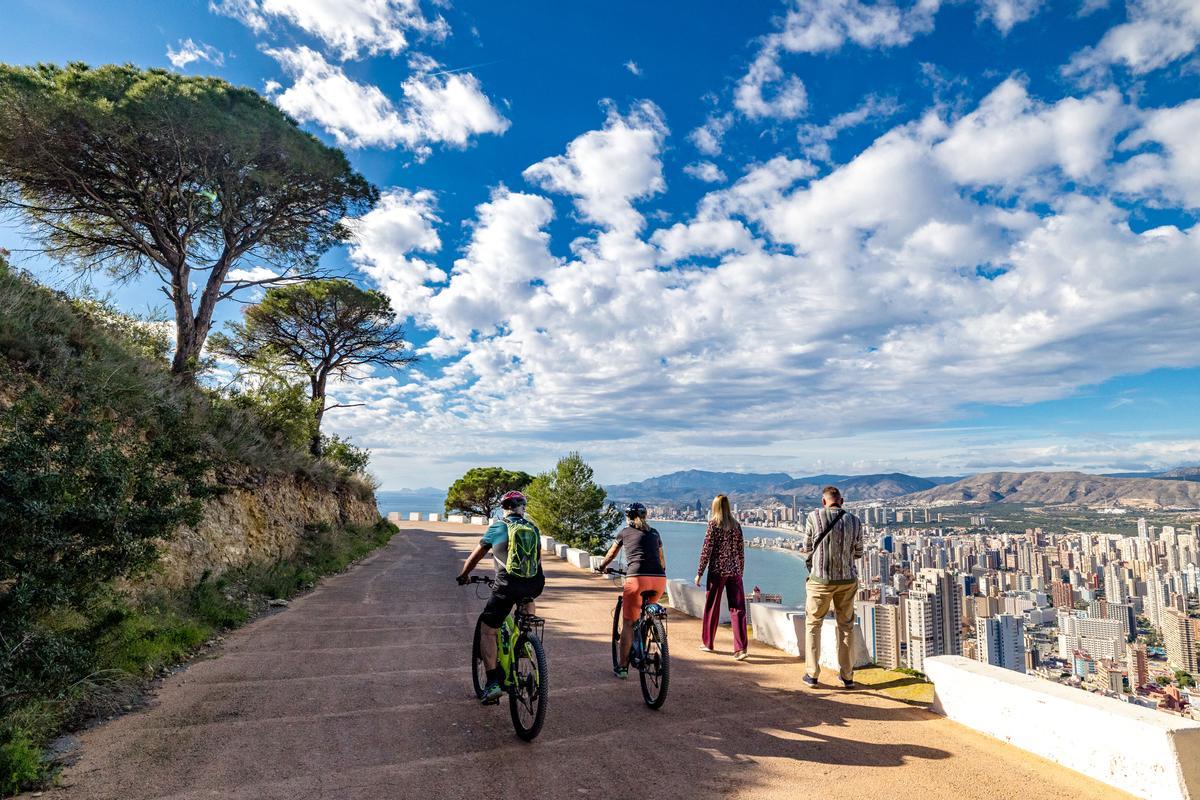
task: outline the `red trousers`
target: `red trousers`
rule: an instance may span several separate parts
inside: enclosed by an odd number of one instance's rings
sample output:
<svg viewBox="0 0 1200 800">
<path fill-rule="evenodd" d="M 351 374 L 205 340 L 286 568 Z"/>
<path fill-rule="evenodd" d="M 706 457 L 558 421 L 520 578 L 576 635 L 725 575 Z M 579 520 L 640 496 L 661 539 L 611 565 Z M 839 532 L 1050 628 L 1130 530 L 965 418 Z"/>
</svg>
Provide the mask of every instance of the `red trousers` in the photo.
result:
<svg viewBox="0 0 1200 800">
<path fill-rule="evenodd" d="M 713 649 L 716 632 L 720 621 L 721 598 L 722 590 L 726 594 L 730 613 L 734 647 L 735 652 L 748 649 L 746 610 L 742 576 L 713 574 L 710 570 L 707 579 L 705 607 L 702 623 L 702 642 L 708 649 Z"/>
</svg>

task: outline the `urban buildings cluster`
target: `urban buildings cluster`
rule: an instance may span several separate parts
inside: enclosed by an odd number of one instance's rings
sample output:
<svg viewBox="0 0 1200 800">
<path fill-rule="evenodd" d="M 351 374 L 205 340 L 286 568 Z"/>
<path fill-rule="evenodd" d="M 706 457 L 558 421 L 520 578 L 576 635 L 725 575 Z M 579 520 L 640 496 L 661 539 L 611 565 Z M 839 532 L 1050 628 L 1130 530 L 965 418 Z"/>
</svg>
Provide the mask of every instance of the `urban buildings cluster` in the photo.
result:
<svg viewBox="0 0 1200 800">
<path fill-rule="evenodd" d="M 854 508 L 865 523 L 867 547 L 859 566 L 861 582 L 857 614 L 872 660 L 883 667 L 922 670 L 925 658 L 947 654 L 961 655 L 1153 708 L 1200 717 L 1200 622 L 1200 523 L 1151 525 L 1143 518 L 1125 534 L 1091 532 L 1049 533 L 1036 526 L 1017 533 L 991 529 L 987 515 L 973 514 L 944 526 L 940 510 L 928 508 L 895 508 L 880 504 Z M 794 529 L 791 536 L 751 538 L 750 546 L 800 549 L 802 542 L 795 534 L 807 510 L 794 505 L 737 510 L 744 524 Z"/>
</svg>

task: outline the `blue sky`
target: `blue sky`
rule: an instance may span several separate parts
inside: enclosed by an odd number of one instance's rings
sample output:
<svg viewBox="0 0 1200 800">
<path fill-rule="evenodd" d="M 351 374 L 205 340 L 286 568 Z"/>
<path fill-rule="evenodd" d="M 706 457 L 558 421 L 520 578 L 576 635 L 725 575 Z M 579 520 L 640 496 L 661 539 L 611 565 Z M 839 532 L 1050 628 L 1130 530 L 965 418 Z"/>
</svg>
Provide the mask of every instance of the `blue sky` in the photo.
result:
<svg viewBox="0 0 1200 800">
<path fill-rule="evenodd" d="M 476 462 L 542 470 L 567 449 L 581 449 L 605 482 L 633 479 L 678 468 L 950 474 L 996 468 L 1140 470 L 1200 461 L 1200 273 L 1200 167 L 1194 144 L 1200 125 L 1200 9 L 1190 0 L 907 2 L 488 3 L 430 4 L 407 0 L 195 0 L 171 3 L 14 0 L 0 57 L 4 62 L 125 62 L 218 76 L 263 92 L 326 141 L 341 146 L 385 197 L 359 224 L 356 244 L 327 254 L 327 262 L 390 294 L 424 356 L 413 370 L 359 376 L 334 389 L 340 401 L 364 404 L 331 412 L 327 424 L 372 448 L 385 488 L 443 484 Z M 18 224 L 0 228 L 0 242 L 48 283 L 66 284 L 75 274 L 28 253 Z M 92 283 L 132 311 L 159 306 L 151 283 L 112 285 L 97 276 Z"/>
</svg>

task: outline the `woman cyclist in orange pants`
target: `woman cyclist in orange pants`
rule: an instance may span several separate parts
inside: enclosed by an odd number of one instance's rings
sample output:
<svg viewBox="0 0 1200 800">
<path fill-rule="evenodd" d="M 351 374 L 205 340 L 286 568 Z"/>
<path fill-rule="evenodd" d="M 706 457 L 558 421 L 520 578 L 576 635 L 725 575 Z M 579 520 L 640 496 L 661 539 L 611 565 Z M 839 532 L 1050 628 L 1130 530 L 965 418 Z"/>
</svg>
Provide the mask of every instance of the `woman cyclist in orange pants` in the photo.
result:
<svg viewBox="0 0 1200 800">
<path fill-rule="evenodd" d="M 659 533 L 646 522 L 646 506 L 635 502 L 626 507 L 627 527 L 618 533 L 612 546 L 597 569 L 602 573 L 624 548 L 626 555 L 626 576 L 623 587 L 622 614 L 619 666 L 613 671 L 616 676 L 623 679 L 627 677 L 633 625 L 642 610 L 642 592 L 654 591 L 653 601 L 657 601 L 666 589 L 665 554 Z"/>
</svg>

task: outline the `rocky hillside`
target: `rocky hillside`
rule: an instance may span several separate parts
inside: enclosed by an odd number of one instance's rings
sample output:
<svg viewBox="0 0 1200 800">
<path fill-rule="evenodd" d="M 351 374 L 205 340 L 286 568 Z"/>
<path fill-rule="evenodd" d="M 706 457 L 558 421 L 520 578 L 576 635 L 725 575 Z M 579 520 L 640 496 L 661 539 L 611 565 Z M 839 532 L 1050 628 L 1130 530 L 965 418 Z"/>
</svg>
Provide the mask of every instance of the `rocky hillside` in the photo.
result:
<svg viewBox="0 0 1200 800">
<path fill-rule="evenodd" d="M 1151 509 L 1187 509 L 1200 507 L 1200 482 L 1176 479 L 1107 477 L 1076 472 L 994 472 L 970 476 L 958 481 L 898 498 L 897 503 L 941 505 L 997 502 L 1055 506 L 1060 505 L 1098 508 L 1110 506 Z"/>
<path fill-rule="evenodd" d="M 255 564 L 267 564 L 290 560 L 309 533 L 318 528 L 344 529 L 349 526 L 369 527 L 380 520 L 374 496 L 369 490 L 344 487 L 333 489 L 293 476 L 268 478 L 261 486 L 234 489 L 206 502 L 199 523 L 183 527 L 164 545 L 158 566 L 153 573 L 155 584 L 175 589 L 193 585 L 205 574 L 215 578 L 228 570 Z"/>
</svg>

